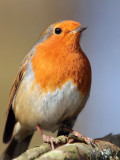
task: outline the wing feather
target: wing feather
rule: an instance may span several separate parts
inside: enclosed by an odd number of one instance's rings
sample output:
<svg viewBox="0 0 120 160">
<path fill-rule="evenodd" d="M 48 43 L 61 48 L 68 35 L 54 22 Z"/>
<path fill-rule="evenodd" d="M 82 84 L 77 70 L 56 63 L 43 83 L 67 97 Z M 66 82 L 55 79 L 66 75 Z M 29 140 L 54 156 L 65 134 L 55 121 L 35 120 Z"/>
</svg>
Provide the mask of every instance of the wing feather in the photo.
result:
<svg viewBox="0 0 120 160">
<path fill-rule="evenodd" d="M 14 113 L 12 109 L 12 104 L 14 97 L 15 96 L 20 85 L 22 80 L 23 79 L 26 72 L 27 65 L 30 60 L 34 54 L 33 48 L 24 59 L 20 67 L 16 77 L 13 83 L 12 88 L 11 88 L 9 97 L 7 107 L 6 114 L 5 118 L 6 116 L 4 131 L 3 138 L 3 142 L 6 143 L 10 141 L 12 137 L 13 131 L 16 121 Z"/>
</svg>

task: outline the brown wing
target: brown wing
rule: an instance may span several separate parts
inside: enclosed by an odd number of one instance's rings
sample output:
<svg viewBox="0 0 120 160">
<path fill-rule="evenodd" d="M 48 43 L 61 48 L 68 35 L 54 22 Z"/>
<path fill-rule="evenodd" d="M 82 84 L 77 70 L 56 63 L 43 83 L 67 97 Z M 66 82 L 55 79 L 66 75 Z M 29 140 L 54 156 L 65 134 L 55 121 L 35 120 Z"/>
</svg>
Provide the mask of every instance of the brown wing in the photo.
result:
<svg viewBox="0 0 120 160">
<path fill-rule="evenodd" d="M 15 116 L 13 111 L 12 108 L 12 104 L 14 97 L 15 96 L 18 89 L 24 76 L 26 71 L 27 65 L 30 59 L 33 55 L 34 53 L 32 49 L 30 53 L 29 51 L 29 53 L 25 58 L 22 63 L 15 79 L 12 86 L 9 97 L 7 107 L 6 118 L 4 131 L 3 138 L 3 142 L 6 143 L 10 141 L 13 133 L 14 126 L 16 122 Z"/>
</svg>

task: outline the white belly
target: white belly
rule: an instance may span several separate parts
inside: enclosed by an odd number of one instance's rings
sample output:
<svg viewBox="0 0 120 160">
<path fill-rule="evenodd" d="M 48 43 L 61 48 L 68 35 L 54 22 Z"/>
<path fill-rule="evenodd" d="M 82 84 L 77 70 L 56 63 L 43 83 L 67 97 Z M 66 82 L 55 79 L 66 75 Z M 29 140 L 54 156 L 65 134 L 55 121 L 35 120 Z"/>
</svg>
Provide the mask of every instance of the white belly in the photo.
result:
<svg viewBox="0 0 120 160">
<path fill-rule="evenodd" d="M 41 129 L 49 130 L 53 131 L 57 129 L 58 127 L 58 122 L 65 117 L 68 112 L 71 117 L 80 106 L 81 104 L 84 99 L 84 95 L 81 94 L 78 89 L 71 81 L 66 82 L 61 89 L 57 88 L 54 92 L 50 92 L 46 93 L 41 90 L 39 85 L 34 85 L 33 89 L 31 90 L 34 80 L 34 76 L 33 72 L 30 72 L 30 74 L 27 73 L 24 78 L 18 90 L 18 92 L 14 100 L 13 107 L 15 111 L 16 114 L 15 114 L 17 118 L 21 123 L 22 124 L 27 126 L 29 124 L 30 127 L 34 128 L 38 125 L 40 125 Z"/>
</svg>

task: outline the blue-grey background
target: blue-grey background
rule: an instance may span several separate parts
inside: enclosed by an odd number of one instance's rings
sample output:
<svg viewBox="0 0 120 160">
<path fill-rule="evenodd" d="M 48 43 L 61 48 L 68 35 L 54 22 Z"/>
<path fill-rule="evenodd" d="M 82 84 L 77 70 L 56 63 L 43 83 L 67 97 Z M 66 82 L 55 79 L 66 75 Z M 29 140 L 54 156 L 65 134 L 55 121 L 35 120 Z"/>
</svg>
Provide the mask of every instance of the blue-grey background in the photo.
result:
<svg viewBox="0 0 120 160">
<path fill-rule="evenodd" d="M 92 81 L 91 92 L 90 97 L 85 108 L 79 116 L 74 128 L 85 135 L 93 138 L 97 137 L 101 137 L 109 133 L 120 133 L 120 128 L 119 124 L 120 120 L 120 62 L 120 1 L 118 0 L 63 0 L 59 1 L 53 0 L 17 0 L 13 0 L 9 1 L 5 0 L 0 0 L 0 148 L 2 148 L 0 152 L 4 149 L 5 145 L 2 144 L 2 136 L 4 125 L 4 119 L 5 109 L 7 102 L 8 97 L 12 82 L 17 72 L 19 66 L 22 60 L 31 48 L 34 45 L 40 34 L 48 25 L 56 21 L 66 19 L 75 20 L 81 22 L 81 24 L 89 26 L 88 28 L 83 34 L 81 38 L 81 45 L 84 51 L 88 57 L 90 61 L 92 69 Z M 32 141 L 31 146 L 35 146 L 41 144 L 41 137 L 37 132 Z"/>
</svg>

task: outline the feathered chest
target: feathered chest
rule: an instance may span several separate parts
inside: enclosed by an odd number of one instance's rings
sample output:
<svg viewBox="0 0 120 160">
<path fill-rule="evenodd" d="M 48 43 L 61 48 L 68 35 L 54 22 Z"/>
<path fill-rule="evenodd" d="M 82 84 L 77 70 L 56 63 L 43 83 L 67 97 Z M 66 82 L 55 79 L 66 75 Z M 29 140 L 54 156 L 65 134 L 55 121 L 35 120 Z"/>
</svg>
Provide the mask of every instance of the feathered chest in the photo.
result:
<svg viewBox="0 0 120 160">
<path fill-rule="evenodd" d="M 36 53 L 33 57 L 31 61 L 32 66 L 35 77 L 35 81 L 38 85 L 39 83 L 41 87 L 45 92 L 51 91 L 55 91 L 58 86 L 59 90 L 66 82 L 70 80 L 71 81 L 78 87 L 81 92 L 88 92 L 91 82 L 91 70 L 89 62 L 87 58 L 83 52 L 81 50 L 81 54 L 77 51 L 72 52 L 67 51 L 67 53 L 62 51 L 60 51 L 57 55 L 56 51 L 53 50 L 52 52 L 39 50 L 36 49 Z"/>
<path fill-rule="evenodd" d="M 51 126 L 52 126 L 52 130 L 55 130 L 58 126 L 58 124 L 60 124 L 65 120 L 71 118 L 78 114 L 83 107 L 82 104 L 86 96 L 81 92 L 79 90 L 77 86 L 70 80 L 69 80 L 62 85 L 61 88 L 55 87 L 57 88 L 53 91 L 49 90 L 50 91 L 46 92 L 41 88 L 40 84 L 35 83 L 35 78 L 34 73 L 31 66 L 31 63 L 29 63 L 26 72 L 25 76 L 19 88 L 16 96 L 14 100 L 13 107 L 16 114 L 16 118 L 25 126 L 29 124 L 29 126 L 36 127 L 37 124 L 40 124 L 41 128 L 49 130 L 51 130 Z M 21 109 L 24 113 L 23 117 L 20 113 Z M 77 110 L 77 114 L 76 113 Z"/>
<path fill-rule="evenodd" d="M 48 129 L 51 125 L 56 128 L 58 123 L 75 116 L 80 112 L 83 107 L 82 105 L 86 98 L 88 94 L 90 87 L 90 79 L 88 62 L 83 62 L 85 61 L 84 57 L 78 58 L 79 59 L 74 58 L 72 62 L 70 57 L 65 57 L 61 60 L 55 59 L 50 59 L 43 62 L 43 58 L 36 55 L 28 64 L 25 76 L 18 90 L 13 106 L 14 110 L 16 110 L 16 116 L 19 121 L 25 125 L 27 122 L 31 126 L 35 127 L 39 122 L 44 129 Z M 27 115 L 19 117 L 21 109 L 21 107 L 23 112 Z M 28 113 L 29 110 L 29 115 Z"/>
</svg>

